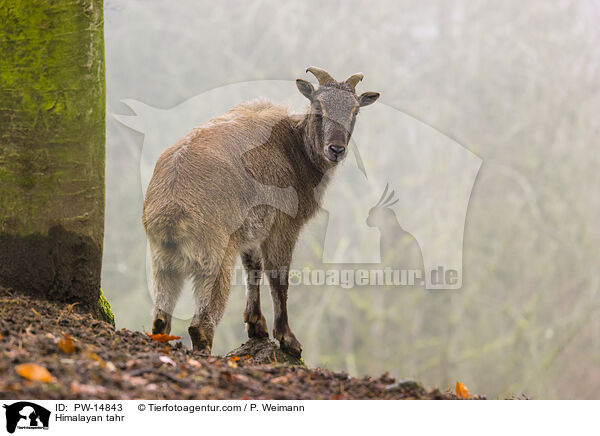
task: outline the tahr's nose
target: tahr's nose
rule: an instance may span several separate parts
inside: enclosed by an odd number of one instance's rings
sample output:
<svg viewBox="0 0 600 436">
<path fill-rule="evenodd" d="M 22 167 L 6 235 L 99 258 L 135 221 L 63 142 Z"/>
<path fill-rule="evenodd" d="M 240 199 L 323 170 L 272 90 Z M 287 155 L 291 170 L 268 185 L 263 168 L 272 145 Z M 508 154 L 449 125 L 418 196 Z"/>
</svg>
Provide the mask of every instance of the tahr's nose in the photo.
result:
<svg viewBox="0 0 600 436">
<path fill-rule="evenodd" d="M 331 153 L 338 157 L 342 156 L 345 152 L 346 151 L 346 147 L 342 145 L 339 145 L 333 144 L 328 147 Z"/>
</svg>

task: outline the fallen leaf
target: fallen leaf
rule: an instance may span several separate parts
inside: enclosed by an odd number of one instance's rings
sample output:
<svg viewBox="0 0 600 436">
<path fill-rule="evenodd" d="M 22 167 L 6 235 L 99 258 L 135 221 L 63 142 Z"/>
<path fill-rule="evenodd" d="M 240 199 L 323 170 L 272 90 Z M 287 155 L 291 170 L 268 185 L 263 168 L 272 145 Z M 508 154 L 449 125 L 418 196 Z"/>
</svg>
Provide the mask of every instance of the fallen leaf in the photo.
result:
<svg viewBox="0 0 600 436">
<path fill-rule="evenodd" d="M 202 364 L 198 361 L 192 358 L 191 358 L 186 362 L 192 367 L 196 367 L 198 368 L 202 366 Z"/>
<path fill-rule="evenodd" d="M 124 374 L 126 375 L 123 375 L 123 380 L 130 383 L 132 386 L 137 387 L 146 385 L 148 383 L 146 379 L 142 377 L 136 376 L 129 376 L 128 374 Z"/>
<path fill-rule="evenodd" d="M 102 367 L 106 366 L 105 365 L 105 362 L 95 353 L 89 350 L 84 353 L 84 356 L 91 360 L 95 361 Z"/>
<path fill-rule="evenodd" d="M 20 384 L 16 383 L 11 383 L 7 385 L 7 389 L 10 391 L 14 392 L 18 392 L 22 391 L 22 387 Z"/>
<path fill-rule="evenodd" d="M 47 383 L 52 382 L 53 378 L 49 372 L 46 368 L 42 366 L 37 364 L 30 363 L 28 364 L 21 364 L 16 366 L 16 372 L 22 377 L 28 380 L 37 381 Z"/>
<path fill-rule="evenodd" d="M 246 376 L 241 374 L 236 374 L 235 377 L 236 381 L 244 383 L 250 383 L 250 379 Z"/>
<path fill-rule="evenodd" d="M 176 366 L 176 363 L 169 357 L 165 355 L 161 355 L 160 357 L 159 355 L 159 360 L 164 363 L 167 364 L 174 366 Z"/>
<path fill-rule="evenodd" d="M 14 360 L 26 355 L 27 354 L 24 350 L 20 349 L 15 349 L 11 350 L 5 351 L 4 355 L 9 359 Z"/>
<path fill-rule="evenodd" d="M 73 354 L 76 350 L 75 346 L 71 338 L 70 334 L 67 333 L 64 338 L 60 339 L 58 343 L 58 347 L 66 354 Z"/>
<path fill-rule="evenodd" d="M 236 368 L 238 367 L 237 363 L 233 360 L 232 359 L 227 361 L 228 366 L 232 368 Z"/>
<path fill-rule="evenodd" d="M 94 385 L 81 384 L 75 380 L 70 383 L 70 388 L 73 393 L 77 395 L 87 395 L 94 396 L 98 394 L 106 391 L 106 388 L 102 386 Z"/>
<path fill-rule="evenodd" d="M 66 308 L 69 313 L 73 313 L 73 310 L 75 306 L 79 304 L 79 302 L 75 302 L 75 303 L 70 304 L 66 306 Z"/>
<path fill-rule="evenodd" d="M 182 337 L 178 336 L 172 336 L 164 334 L 151 334 L 146 332 L 147 335 L 154 341 L 161 343 L 165 343 L 173 340 L 182 339 Z"/>
<path fill-rule="evenodd" d="M 270 383 L 277 384 L 283 383 L 287 383 L 289 381 L 289 377 L 287 376 L 278 376 L 280 377 L 276 377 L 270 380 Z"/>
<path fill-rule="evenodd" d="M 219 374 L 219 375 L 225 382 L 230 383 L 235 381 L 235 376 L 231 373 L 227 371 L 224 371 Z"/>
<path fill-rule="evenodd" d="M 246 355 L 243 357 L 247 360 L 248 360 L 252 357 L 250 355 Z"/>
<path fill-rule="evenodd" d="M 236 362 L 240 360 L 240 357 L 238 356 L 233 356 L 229 359 L 232 361 Z"/>
<path fill-rule="evenodd" d="M 461 382 L 457 382 L 455 387 L 456 395 L 459 399 L 469 399 L 470 395 L 469 391 L 466 386 L 462 383 Z"/>
</svg>

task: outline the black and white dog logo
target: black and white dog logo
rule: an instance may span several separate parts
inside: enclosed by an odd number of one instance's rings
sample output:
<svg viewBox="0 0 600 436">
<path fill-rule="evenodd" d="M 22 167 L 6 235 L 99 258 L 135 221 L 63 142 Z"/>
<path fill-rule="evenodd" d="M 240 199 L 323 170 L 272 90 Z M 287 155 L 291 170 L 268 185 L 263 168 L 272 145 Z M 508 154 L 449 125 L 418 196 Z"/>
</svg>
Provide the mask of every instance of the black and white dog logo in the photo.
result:
<svg viewBox="0 0 600 436">
<path fill-rule="evenodd" d="M 48 429 L 50 416 L 51 412 L 43 407 L 31 402 L 22 401 L 8 405 L 4 405 L 6 417 L 6 428 L 9 433 L 14 433 L 16 429 Z"/>
</svg>

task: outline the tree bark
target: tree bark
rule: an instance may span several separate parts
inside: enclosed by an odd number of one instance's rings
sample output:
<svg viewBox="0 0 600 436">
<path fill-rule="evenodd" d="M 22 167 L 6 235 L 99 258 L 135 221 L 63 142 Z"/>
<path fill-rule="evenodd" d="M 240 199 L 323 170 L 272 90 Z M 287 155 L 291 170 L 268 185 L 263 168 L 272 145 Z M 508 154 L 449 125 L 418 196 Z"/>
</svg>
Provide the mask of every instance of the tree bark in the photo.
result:
<svg viewBox="0 0 600 436">
<path fill-rule="evenodd" d="M 0 146 L 0 285 L 48 299 L 83 304 L 94 314 L 109 318 L 100 289 L 100 279 L 104 218 L 105 110 L 105 81 L 103 23 L 103 2 L 99 0 L 67 0 L 43 1 L 0 0 Z"/>
</svg>

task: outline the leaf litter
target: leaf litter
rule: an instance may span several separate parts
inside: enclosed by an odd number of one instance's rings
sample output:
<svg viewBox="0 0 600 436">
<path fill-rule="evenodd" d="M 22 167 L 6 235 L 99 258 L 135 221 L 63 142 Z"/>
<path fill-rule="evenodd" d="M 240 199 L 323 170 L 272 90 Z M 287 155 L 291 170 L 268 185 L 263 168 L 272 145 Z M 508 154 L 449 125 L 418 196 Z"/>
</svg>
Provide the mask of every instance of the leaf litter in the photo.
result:
<svg viewBox="0 0 600 436">
<path fill-rule="evenodd" d="M 143 332 L 115 328 L 110 324 L 94 319 L 76 304 L 66 306 L 50 302 L 40 301 L 0 288 L 0 399 L 237 399 L 450 399 L 465 398 L 465 393 L 457 387 L 456 393 L 425 388 L 415 382 L 397 381 L 386 373 L 378 377 L 351 377 L 345 373 L 287 363 L 286 358 L 272 340 L 249 341 L 225 357 L 209 356 L 193 351 L 178 341 L 180 337 L 153 337 Z"/>
</svg>

